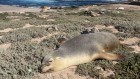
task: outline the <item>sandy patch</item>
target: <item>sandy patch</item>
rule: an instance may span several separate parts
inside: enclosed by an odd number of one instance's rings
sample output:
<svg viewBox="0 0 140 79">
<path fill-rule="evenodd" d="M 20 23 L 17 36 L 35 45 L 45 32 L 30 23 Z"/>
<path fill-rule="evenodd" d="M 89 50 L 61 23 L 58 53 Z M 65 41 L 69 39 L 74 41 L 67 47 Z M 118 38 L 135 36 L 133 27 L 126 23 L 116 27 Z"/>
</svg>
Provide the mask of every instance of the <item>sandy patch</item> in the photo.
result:
<svg viewBox="0 0 140 79">
<path fill-rule="evenodd" d="M 108 26 L 105 28 L 113 33 L 118 33 L 119 32 L 115 27 L 110 25 L 111 26 Z"/>
<path fill-rule="evenodd" d="M 137 45 L 133 45 L 135 46 L 128 46 L 134 49 L 134 51 L 132 52 L 136 53 L 140 53 L 140 47 Z"/>
<path fill-rule="evenodd" d="M 49 17 L 51 15 L 39 15 L 40 18 L 44 18 L 44 19 Z"/>
<path fill-rule="evenodd" d="M 52 22 L 56 20 L 54 19 L 49 19 L 46 21 L 51 21 Z"/>
<path fill-rule="evenodd" d="M 115 65 L 119 63 L 118 61 L 112 61 L 112 64 Z"/>
<path fill-rule="evenodd" d="M 11 32 L 19 29 L 21 28 L 14 28 L 16 29 L 9 28 L 5 28 L 7 29 L 0 30 L 0 32 L 6 33 L 7 32 Z"/>
<path fill-rule="evenodd" d="M 23 25 L 23 29 L 31 27 L 32 27 L 34 26 L 28 23 L 27 24 L 26 23 L 24 27 Z"/>
<path fill-rule="evenodd" d="M 11 28 L 7 28 L 3 30 L 0 30 L 0 32 L 6 32 L 4 33 L 14 31 L 16 30 L 28 28 L 33 27 L 51 27 L 55 25 L 41 25 L 35 26 L 28 23 L 26 24 L 24 24 L 26 25 L 21 28 L 17 28 L 13 29 Z"/>
<path fill-rule="evenodd" d="M 39 26 L 34 26 L 37 27 L 56 27 L 53 25 L 37 25 Z"/>
<path fill-rule="evenodd" d="M 42 10 L 40 8 L 34 7 L 35 8 L 29 7 L 30 8 L 26 7 L 27 8 L 23 7 L 19 7 L 6 5 L 0 5 L 0 13 L 7 12 L 16 12 L 20 13 L 31 12 L 40 12 Z"/>
<path fill-rule="evenodd" d="M 111 7 L 109 8 L 116 9 L 120 9 L 120 7 L 122 11 L 122 9 L 125 10 L 140 10 L 140 6 L 134 5 L 121 4 L 114 4 L 109 6 Z"/>
<path fill-rule="evenodd" d="M 0 30 L 0 32 L 9 32 L 15 30 L 11 28 L 7 28 L 3 30 Z"/>
<path fill-rule="evenodd" d="M 1 30 L 0 31 L 1 32 L 5 32 L 3 33 L 10 32 L 15 31 L 15 30 L 27 28 L 32 26 L 28 24 L 26 24 L 23 28 L 19 28 L 11 29 L 13 28 L 8 28 Z"/>
<path fill-rule="evenodd" d="M 5 18 L 12 19 L 16 19 L 20 17 L 18 16 L 8 16 Z"/>
<path fill-rule="evenodd" d="M 120 41 L 120 43 L 130 45 L 134 44 L 139 41 L 140 41 L 140 38 L 136 37 L 132 37 L 134 38 L 128 38 L 122 41 Z"/>
<path fill-rule="evenodd" d="M 103 29 L 107 26 L 103 25 L 96 25 L 94 26 L 98 29 Z"/>
<path fill-rule="evenodd" d="M 134 51 L 132 52 L 136 53 L 140 53 L 140 47 L 137 45 L 132 45 L 140 41 L 140 38 L 136 37 L 132 37 L 134 38 L 128 38 L 122 41 L 119 42 L 122 44 L 130 45 L 128 46 L 134 49 Z"/>
<path fill-rule="evenodd" d="M 112 70 L 108 69 L 105 70 L 100 72 L 99 74 L 103 76 L 105 78 L 106 78 L 112 75 L 116 75 L 115 74 Z"/>
<path fill-rule="evenodd" d="M 119 32 L 114 26 L 110 25 L 111 26 L 99 25 L 95 25 L 95 29 L 96 28 L 100 30 L 101 29 L 105 29 L 111 31 L 113 33 L 118 33 Z"/>
<path fill-rule="evenodd" d="M 39 74 L 35 75 L 32 79 L 94 79 L 87 76 L 80 76 L 77 74 L 75 74 L 76 67 L 74 65 L 73 67 L 67 68 L 63 70 L 57 72 L 51 73 L 46 74 L 48 73 L 45 74 Z"/>
<path fill-rule="evenodd" d="M 102 67 L 98 66 L 96 66 L 95 69 L 100 70 L 99 73 L 103 78 L 106 78 L 112 75 L 115 75 L 114 71 L 113 71 L 109 69 L 104 70 Z"/>
<path fill-rule="evenodd" d="M 28 23 L 26 24 L 24 24 L 26 25 L 21 28 L 17 28 L 13 29 L 11 28 L 7 28 L 3 30 L 0 30 L 0 32 L 6 32 L 4 33 L 9 32 L 11 32 L 16 30 L 28 28 L 33 27 L 53 27 L 55 25 L 41 25 L 35 26 Z"/>
<path fill-rule="evenodd" d="M 33 27 L 56 27 L 53 25 L 37 25 L 39 26 L 32 25 L 28 23 L 26 24 L 24 24 L 26 25 L 21 28 L 22 29 Z"/>
<path fill-rule="evenodd" d="M 0 46 L 0 50 L 1 49 L 5 50 L 11 46 L 11 43 L 4 43 L 6 44 L 1 44 Z"/>
<path fill-rule="evenodd" d="M 2 36 L 0 36 L 0 39 L 4 37 Z"/>
<path fill-rule="evenodd" d="M 39 43 L 45 39 L 49 39 L 51 37 L 55 35 L 64 34 L 65 35 L 67 33 L 61 32 L 54 32 L 52 33 L 51 33 L 46 36 L 44 36 L 40 38 L 34 38 L 30 41 L 32 42 Z"/>
<path fill-rule="evenodd" d="M 81 11 L 87 11 L 93 9 L 97 9 L 99 7 L 96 5 L 90 5 L 88 6 L 79 6 L 78 10 Z"/>
<path fill-rule="evenodd" d="M 77 9 L 80 11 L 86 11 L 94 9 L 100 9 L 105 11 L 106 10 L 115 10 L 113 9 L 122 10 L 140 10 L 140 6 L 135 5 L 121 4 L 111 4 L 109 5 L 102 5 L 98 6 L 96 5 L 82 6 Z"/>
</svg>

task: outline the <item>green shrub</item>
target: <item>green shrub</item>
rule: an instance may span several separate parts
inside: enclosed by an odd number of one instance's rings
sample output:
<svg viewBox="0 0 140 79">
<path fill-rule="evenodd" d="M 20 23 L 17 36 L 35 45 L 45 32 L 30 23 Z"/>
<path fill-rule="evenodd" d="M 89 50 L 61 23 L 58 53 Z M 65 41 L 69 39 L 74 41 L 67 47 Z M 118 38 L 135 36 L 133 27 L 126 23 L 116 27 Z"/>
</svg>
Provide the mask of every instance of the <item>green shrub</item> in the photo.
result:
<svg viewBox="0 0 140 79">
<path fill-rule="evenodd" d="M 41 64 L 41 60 L 45 54 L 47 54 L 49 52 L 47 48 L 46 50 L 46 47 L 40 46 L 36 44 L 34 44 L 27 42 L 15 42 L 17 43 L 13 43 L 11 49 L 10 47 L 7 51 L 3 52 L 0 51 L 0 59 L 1 57 L 0 63 L 1 61 L 0 66 L 0 70 L 1 70 L 0 74 L 0 78 L 11 79 L 24 79 L 28 77 L 32 76 L 36 73 L 38 72 L 38 68 Z"/>
<path fill-rule="evenodd" d="M 140 78 L 140 72 L 139 74 L 140 70 L 140 54 L 133 54 L 133 57 L 130 58 L 124 61 L 122 61 L 114 66 L 113 68 L 115 69 L 113 69 L 115 72 L 115 78 L 118 79 L 119 78 L 120 79 L 124 78 L 122 79 L 136 79 Z"/>
<path fill-rule="evenodd" d="M 0 38 L 1 42 L 0 43 L 11 42 L 11 43 L 16 42 L 20 42 L 24 41 L 31 40 L 31 38 L 35 38 L 44 36 L 48 34 L 48 31 L 46 29 L 48 28 L 42 27 L 30 27 L 32 28 L 21 29 L 5 34 L 5 35 L 1 40 Z"/>
<path fill-rule="evenodd" d="M 136 79 L 139 78 L 140 74 L 139 75 L 140 66 L 139 68 L 140 62 L 139 63 L 140 59 L 140 54 L 131 54 L 130 51 L 134 50 L 132 49 L 131 49 L 125 45 L 121 45 L 118 49 L 115 50 L 115 52 L 120 53 L 125 55 L 125 59 L 117 62 L 120 62 L 118 63 L 114 65 L 113 65 L 112 61 L 104 60 L 96 60 L 92 62 L 85 64 L 78 65 L 77 68 L 76 73 L 78 73 L 80 75 L 88 75 L 92 77 L 93 78 L 101 78 L 105 79 L 104 78 L 101 74 L 100 76 L 100 70 L 95 69 L 96 66 L 98 66 L 104 69 L 104 70 L 109 69 L 110 69 L 115 72 L 115 75 L 114 76 L 110 76 L 106 78 L 117 79 L 123 79 L 121 78 L 128 79 L 132 78 Z"/>
<path fill-rule="evenodd" d="M 6 21 L 6 22 L 10 20 L 6 18 L 8 15 L 8 13 L 0 13 L 0 21 Z"/>
</svg>

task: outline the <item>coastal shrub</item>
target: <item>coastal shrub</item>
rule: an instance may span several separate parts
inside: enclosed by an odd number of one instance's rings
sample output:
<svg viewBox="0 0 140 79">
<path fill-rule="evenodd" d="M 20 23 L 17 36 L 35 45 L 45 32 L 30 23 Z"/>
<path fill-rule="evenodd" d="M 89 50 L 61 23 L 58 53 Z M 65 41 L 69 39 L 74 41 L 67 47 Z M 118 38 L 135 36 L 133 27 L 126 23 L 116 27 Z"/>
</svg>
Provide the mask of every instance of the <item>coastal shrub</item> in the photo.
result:
<svg viewBox="0 0 140 79">
<path fill-rule="evenodd" d="M 78 65 L 77 68 L 76 73 L 78 73 L 80 75 L 88 75 L 92 77 L 93 78 L 101 78 L 105 79 L 104 78 L 100 72 L 101 72 L 101 70 L 94 68 L 96 67 L 100 67 L 104 70 L 105 70 L 109 69 L 113 71 L 115 75 L 108 76 L 107 78 L 119 79 L 124 78 L 134 78 L 136 79 L 140 77 L 139 71 L 140 67 L 139 68 L 140 62 L 139 63 L 140 58 L 140 54 L 132 54 L 129 52 L 133 50 L 131 49 L 130 49 L 126 46 L 122 45 L 114 52 L 121 52 L 124 56 L 125 54 L 125 59 L 120 61 L 118 61 L 118 63 L 114 65 L 112 62 L 113 61 L 103 60 L 96 60 L 92 62 L 85 64 Z"/>
<path fill-rule="evenodd" d="M 46 50 L 46 47 L 40 46 L 36 44 L 34 44 L 27 42 L 17 42 L 12 44 L 12 48 L 11 46 L 7 51 L 3 52 L 0 51 L 0 59 L 1 57 L 0 63 L 1 61 L 0 66 L 0 70 L 1 70 L 0 74 L 0 78 L 11 79 L 24 79 L 28 77 L 32 76 L 36 73 L 39 72 L 38 69 L 38 68 L 41 64 L 41 59 L 43 58 L 44 54 L 47 54 L 49 52 L 47 48 Z"/>
<path fill-rule="evenodd" d="M 8 15 L 8 13 L 4 12 L 6 13 L 0 13 L 0 21 L 6 21 L 6 22 L 10 20 L 6 18 Z"/>
<path fill-rule="evenodd" d="M 12 42 L 10 43 L 15 42 L 20 42 L 24 41 L 29 40 L 32 38 L 35 38 L 44 36 L 48 34 L 47 29 L 48 28 L 42 27 L 33 27 L 29 28 L 16 30 L 12 32 L 5 34 L 5 36 L 0 40 L 4 43 L 7 42 Z"/>
<path fill-rule="evenodd" d="M 41 60 L 43 56 L 51 51 L 50 49 L 52 49 L 56 48 L 57 39 L 63 37 L 70 39 L 78 35 L 87 27 L 94 27 L 94 25 L 111 25 L 115 26 L 116 29 L 119 30 L 119 33 L 115 33 L 116 36 L 124 38 L 135 37 L 136 35 L 139 39 L 140 38 L 139 34 L 140 20 L 140 11 L 128 11 L 124 10 L 120 11 L 119 12 L 115 10 L 106 12 L 97 17 L 92 17 L 88 15 L 90 11 L 83 11 L 79 12 L 76 7 L 75 9 L 60 9 L 55 12 L 38 13 L 34 13 L 30 12 L 19 14 L 21 13 L 10 13 L 0 14 L 2 18 L 0 18 L 0 30 L 2 30 L 8 28 L 20 28 L 6 33 L 1 32 L 0 35 L 4 36 L 0 39 L 0 44 L 9 42 L 11 43 L 11 47 L 6 50 L 3 51 L 2 52 L 0 48 L 0 79 L 24 79 L 29 78 L 33 76 L 39 72 L 38 69 L 41 63 Z M 113 79 L 126 78 L 126 79 L 130 78 L 134 79 L 139 78 L 140 74 L 139 73 L 139 63 L 140 55 L 131 53 L 134 49 L 131 48 L 125 45 L 121 45 L 121 46 L 113 52 L 117 53 L 122 54 L 126 56 L 126 59 L 123 60 L 114 65 L 112 61 L 104 60 L 96 60 L 92 62 L 85 64 L 78 65 L 76 70 L 76 74 L 82 75 L 86 75 L 96 79 L 100 79 L 104 77 L 100 74 L 100 70 L 96 69 L 97 66 L 101 67 L 104 70 L 110 69 L 110 70 L 114 71 L 114 75 L 108 77 L 108 78 Z M 31 41 L 32 38 L 40 38 L 49 34 L 53 32 L 58 32 L 56 31 L 66 33 L 52 36 L 43 40 L 38 44 L 34 42 L 33 44 Z M 58 30 L 49 30 L 48 27 L 31 27 L 22 29 L 23 26 L 28 23 L 34 26 L 45 25 L 53 25 L 57 26 Z M 8 20 L 7 16 L 20 16 L 19 20 L 12 21 L 12 19 Z M 40 15 L 49 15 L 49 17 L 44 19 L 37 17 Z M 99 13 L 101 12 L 100 8 L 99 10 L 90 10 Z M 56 21 L 47 21 L 47 19 L 53 19 Z M 136 43 L 134 44 L 140 46 L 140 41 Z M 120 33 L 120 32 L 124 32 L 125 33 Z"/>
<path fill-rule="evenodd" d="M 26 21 L 22 21 L 18 20 L 19 21 L 8 21 L 6 22 L 0 21 L 0 30 L 2 30 L 8 28 L 13 28 L 11 29 L 19 28 L 23 27 L 26 23 Z"/>
</svg>

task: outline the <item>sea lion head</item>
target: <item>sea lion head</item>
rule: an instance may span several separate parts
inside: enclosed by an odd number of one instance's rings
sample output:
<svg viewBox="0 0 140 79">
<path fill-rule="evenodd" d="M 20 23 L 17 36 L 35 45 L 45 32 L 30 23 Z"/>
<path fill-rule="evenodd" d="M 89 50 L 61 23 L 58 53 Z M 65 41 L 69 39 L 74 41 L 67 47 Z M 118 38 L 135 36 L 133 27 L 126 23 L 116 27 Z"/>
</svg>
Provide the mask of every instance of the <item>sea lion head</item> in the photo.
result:
<svg viewBox="0 0 140 79">
<path fill-rule="evenodd" d="M 59 66 L 57 65 L 60 65 L 59 60 L 60 62 L 60 57 L 55 57 L 51 54 L 53 53 L 46 55 L 43 59 L 41 63 L 41 65 L 40 69 L 42 73 L 44 73 L 49 72 L 47 73 L 52 72 L 57 71 L 57 70 Z"/>
</svg>

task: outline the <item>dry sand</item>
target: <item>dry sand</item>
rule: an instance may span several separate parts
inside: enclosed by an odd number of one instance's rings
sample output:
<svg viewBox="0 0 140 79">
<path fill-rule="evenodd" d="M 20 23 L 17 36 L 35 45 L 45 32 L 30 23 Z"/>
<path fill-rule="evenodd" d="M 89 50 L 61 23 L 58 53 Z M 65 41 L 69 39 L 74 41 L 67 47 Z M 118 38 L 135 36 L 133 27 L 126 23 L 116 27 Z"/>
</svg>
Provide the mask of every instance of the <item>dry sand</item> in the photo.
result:
<svg viewBox="0 0 140 79">
<path fill-rule="evenodd" d="M 69 68 L 68 68 L 61 71 L 56 72 L 52 73 L 50 73 L 40 74 L 40 73 L 33 77 L 32 79 L 94 79 L 88 76 L 80 76 L 77 74 L 75 74 L 75 71 L 76 67 L 74 66 Z"/>
<path fill-rule="evenodd" d="M 5 50 L 11 46 L 11 43 L 6 43 L 4 44 L 0 44 L 0 49 L 1 49 Z"/>
<path fill-rule="evenodd" d="M 4 5 L 0 5 L 0 13 L 7 12 L 17 12 L 21 13 L 30 12 L 40 12 L 42 10 L 38 7 L 20 7 L 14 6 Z"/>
</svg>

